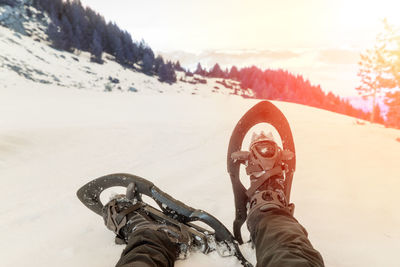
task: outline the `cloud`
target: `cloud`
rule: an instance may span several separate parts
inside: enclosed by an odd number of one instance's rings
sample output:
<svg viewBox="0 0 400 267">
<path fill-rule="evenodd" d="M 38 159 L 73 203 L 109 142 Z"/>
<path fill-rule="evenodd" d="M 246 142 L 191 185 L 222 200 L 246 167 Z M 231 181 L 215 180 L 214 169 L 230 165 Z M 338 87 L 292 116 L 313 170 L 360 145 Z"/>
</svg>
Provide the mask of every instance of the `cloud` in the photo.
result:
<svg viewBox="0 0 400 267">
<path fill-rule="evenodd" d="M 359 60 L 359 53 L 358 51 L 342 49 L 327 49 L 319 51 L 318 55 L 317 60 L 324 63 L 333 64 L 356 64 Z"/>
<path fill-rule="evenodd" d="M 270 50 L 236 50 L 231 51 L 210 51 L 203 53 L 208 56 L 220 58 L 229 58 L 233 60 L 239 60 L 241 61 L 246 60 L 246 61 L 250 58 L 262 58 L 276 60 L 289 59 L 300 56 L 300 55 L 294 52 L 287 50 L 276 50 L 278 51 Z"/>
<path fill-rule="evenodd" d="M 181 64 L 193 68 L 199 61 L 203 66 L 210 67 L 217 62 L 222 66 L 229 66 L 233 65 L 240 66 L 253 65 L 267 65 L 274 62 L 301 57 L 301 54 L 288 50 L 218 50 L 209 50 L 199 53 L 193 53 L 180 51 L 168 52 L 160 52 L 165 58 L 173 60 L 180 60 Z"/>
</svg>

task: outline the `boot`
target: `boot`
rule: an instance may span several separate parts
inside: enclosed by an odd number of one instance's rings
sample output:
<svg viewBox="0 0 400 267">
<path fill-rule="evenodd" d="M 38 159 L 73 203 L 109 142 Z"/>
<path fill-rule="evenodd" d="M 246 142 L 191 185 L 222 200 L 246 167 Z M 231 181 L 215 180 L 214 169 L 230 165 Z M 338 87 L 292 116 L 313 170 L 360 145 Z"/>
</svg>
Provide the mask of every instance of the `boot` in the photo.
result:
<svg viewBox="0 0 400 267">
<path fill-rule="evenodd" d="M 189 252 L 193 241 L 189 234 L 189 233 L 183 231 L 177 227 L 172 225 L 161 224 L 154 220 L 145 212 L 143 208 L 146 204 L 135 199 L 133 200 L 129 199 L 124 195 L 117 195 L 106 204 L 103 209 L 103 217 L 106 227 L 116 234 L 115 242 L 118 244 L 126 244 L 131 237 L 143 229 L 150 229 L 156 231 L 164 232 L 173 243 L 177 245 L 178 248 L 177 255 L 180 259 L 185 258 Z"/>
<path fill-rule="evenodd" d="M 275 141 L 271 133 L 267 135 L 262 132 L 259 135 L 253 134 L 251 143 L 248 151 L 241 151 L 231 156 L 235 159 L 245 162 L 247 174 L 250 176 L 250 187 L 246 193 L 250 200 L 248 206 L 248 219 L 256 211 L 267 211 L 271 209 L 280 209 L 292 215 L 294 211 L 294 204 L 289 204 L 284 192 L 284 181 L 286 169 L 285 160 L 290 160 L 295 154 L 291 152 L 280 148 Z"/>
</svg>

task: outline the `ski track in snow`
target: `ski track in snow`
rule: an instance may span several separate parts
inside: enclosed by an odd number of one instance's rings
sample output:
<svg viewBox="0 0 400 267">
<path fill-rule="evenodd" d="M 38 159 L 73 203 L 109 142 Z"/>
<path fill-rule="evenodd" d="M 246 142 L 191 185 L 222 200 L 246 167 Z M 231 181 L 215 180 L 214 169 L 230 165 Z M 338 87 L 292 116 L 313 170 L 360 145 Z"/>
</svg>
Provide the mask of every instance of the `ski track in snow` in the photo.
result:
<svg viewBox="0 0 400 267">
<path fill-rule="evenodd" d="M 115 266 L 123 247 L 114 244 L 112 233 L 106 229 L 101 218 L 83 206 L 75 196 L 77 189 L 88 181 L 103 175 L 118 172 L 132 173 L 149 179 L 164 191 L 191 206 L 203 209 L 216 216 L 231 230 L 234 217 L 234 204 L 230 180 L 226 170 L 226 153 L 230 135 L 236 123 L 245 112 L 258 101 L 222 94 L 191 95 L 191 85 L 180 83 L 173 85 L 189 92 L 185 94 L 172 93 L 156 94 L 159 83 L 152 81 L 153 93 L 107 92 L 71 89 L 55 85 L 44 85 L 23 79 L 12 71 L 2 68 L 0 76 L 0 174 L 2 185 L 0 216 L 0 250 L 1 266 Z M 292 200 L 296 205 L 295 216 L 305 227 L 314 246 L 321 252 L 327 266 L 398 266 L 397 253 L 400 249 L 399 180 L 400 167 L 398 163 L 400 143 L 395 141 L 400 132 L 377 125 L 357 125 L 354 118 L 295 104 L 274 102 L 288 118 L 294 134 L 298 161 L 292 191 Z M 205 256 L 194 252 L 186 261 L 177 261 L 176 266 L 241 266 L 234 257 L 222 258 L 216 253 Z M 245 256 L 255 263 L 254 252 L 248 244 L 241 247 Z M 107 67 L 118 73 L 117 67 L 109 63 L 103 69 L 96 65 L 90 66 L 98 72 L 107 73 Z M 134 74 L 133 78 L 139 90 L 148 76 Z M 79 77 L 83 85 L 87 76 Z M 7 43 L 1 38 L 0 47 Z M 46 71 L 54 71 L 48 66 Z"/>
</svg>

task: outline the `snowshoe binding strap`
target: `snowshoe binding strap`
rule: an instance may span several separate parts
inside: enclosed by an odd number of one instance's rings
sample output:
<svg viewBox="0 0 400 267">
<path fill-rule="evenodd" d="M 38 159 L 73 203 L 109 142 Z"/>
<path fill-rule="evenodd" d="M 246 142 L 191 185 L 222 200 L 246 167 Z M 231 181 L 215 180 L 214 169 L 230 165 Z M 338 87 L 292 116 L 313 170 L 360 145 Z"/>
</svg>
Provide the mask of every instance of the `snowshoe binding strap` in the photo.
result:
<svg viewBox="0 0 400 267">
<path fill-rule="evenodd" d="M 229 144 L 227 156 L 227 168 L 232 184 L 235 202 L 235 209 L 236 215 L 233 226 L 234 235 L 239 244 L 243 243 L 241 232 L 241 228 L 247 217 L 247 210 L 246 206 L 249 201 L 249 198 L 246 194 L 247 189 L 243 185 L 240 180 L 240 165 L 245 160 L 246 154 L 245 152 L 241 151 L 244 138 L 250 129 L 254 126 L 261 123 L 268 123 L 276 129 L 281 138 L 284 151 L 289 151 L 293 153 L 293 157 L 285 162 L 287 165 L 287 171 L 284 183 L 284 192 L 289 203 L 290 199 L 290 193 L 292 181 L 296 163 L 294 142 L 291 130 L 287 119 L 279 109 L 269 101 L 261 101 L 244 114 L 237 124 L 232 133 Z"/>
<path fill-rule="evenodd" d="M 246 192 L 247 197 L 249 198 L 254 195 L 255 192 L 269 179 L 273 176 L 278 175 L 282 173 L 282 167 L 280 166 L 276 166 L 276 167 L 270 170 L 265 172 L 263 175 L 256 179 L 258 180 L 250 186 L 250 187 Z"/>
</svg>

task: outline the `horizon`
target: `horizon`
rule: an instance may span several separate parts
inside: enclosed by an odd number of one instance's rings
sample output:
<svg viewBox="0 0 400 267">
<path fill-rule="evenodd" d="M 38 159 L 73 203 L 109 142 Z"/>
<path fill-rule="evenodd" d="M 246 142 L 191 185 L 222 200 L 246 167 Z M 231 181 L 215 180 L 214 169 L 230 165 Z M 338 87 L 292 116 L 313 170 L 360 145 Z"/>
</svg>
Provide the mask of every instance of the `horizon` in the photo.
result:
<svg viewBox="0 0 400 267">
<path fill-rule="evenodd" d="M 169 1 L 151 0 L 144 2 L 124 2 L 117 0 L 113 2 L 94 0 L 82 0 L 82 4 L 90 7 L 104 16 L 107 21 L 114 21 L 122 28 L 130 32 L 136 41 L 145 40 L 157 54 L 161 54 L 172 60 L 180 60 L 183 67 L 191 69 L 198 62 L 209 67 L 218 62 L 223 68 L 235 65 L 239 67 L 253 65 L 265 69 L 284 69 L 296 75 L 301 75 L 315 85 L 320 85 L 325 92 L 332 92 L 342 97 L 354 97 L 358 95 L 355 89 L 359 84 L 358 71 L 359 54 L 366 49 L 373 46 L 376 36 L 383 28 L 382 19 L 387 18 L 390 23 L 400 23 L 400 18 L 396 13 L 395 2 L 390 0 L 378 1 L 349 1 L 339 0 L 334 2 L 314 0 L 288 1 L 268 1 L 254 0 L 243 2 L 236 0 L 231 1 L 223 0 L 216 2 L 206 0 L 201 2 L 174 0 Z M 237 51 L 272 51 L 269 56 L 262 54 L 245 57 L 235 61 Z M 221 51 L 226 56 L 210 57 L 210 54 L 217 54 Z M 233 55 L 224 51 L 234 51 Z"/>
</svg>

